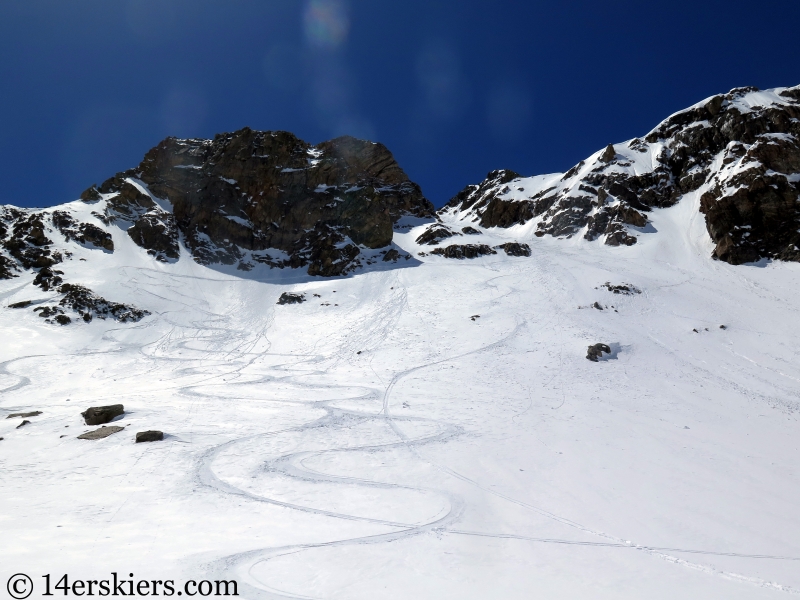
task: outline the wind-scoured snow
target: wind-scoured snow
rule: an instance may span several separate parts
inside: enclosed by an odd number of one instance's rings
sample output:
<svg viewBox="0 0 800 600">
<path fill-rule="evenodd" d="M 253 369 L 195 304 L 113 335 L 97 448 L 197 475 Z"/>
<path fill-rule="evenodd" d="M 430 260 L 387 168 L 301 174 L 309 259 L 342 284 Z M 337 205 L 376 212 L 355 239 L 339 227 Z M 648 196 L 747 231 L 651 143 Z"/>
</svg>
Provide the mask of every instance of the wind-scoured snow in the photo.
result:
<svg viewBox="0 0 800 600">
<path fill-rule="evenodd" d="M 0 531 L 0 562 L 8 573 L 65 573 L 97 580 L 115 571 L 146 579 L 237 579 L 242 598 L 454 599 L 519 598 L 775 599 L 800 594 L 800 361 L 796 341 L 800 335 L 800 264 L 769 262 L 739 267 L 712 260 L 697 193 L 649 216 L 659 236 L 644 236 L 636 246 L 611 248 L 581 239 L 530 238 L 532 257 L 487 256 L 467 261 L 428 256 L 365 268 L 346 278 L 316 279 L 299 270 L 256 268 L 250 272 L 200 266 L 184 251 L 175 263 L 157 263 L 115 227 L 113 254 L 75 246 L 72 258 L 59 265 L 65 279 L 153 313 L 134 325 L 96 320 L 63 327 L 46 324 L 30 310 L 7 305 L 48 296 L 30 284 L 33 273 L 0 282 Z M 78 440 L 86 407 L 117 403 L 125 405 L 124 431 L 98 441 Z M 415 244 L 425 220 L 406 219 L 397 226 L 394 244 L 415 256 L 431 247 Z M 528 223 L 456 239 L 495 246 L 522 238 Z M 587 345 L 607 343 L 614 352 L 597 363 L 586 360 Z M 164 430 L 164 442 L 133 444 L 136 431 Z M 303 304 L 276 305 L 285 291 L 305 294 Z M 92 220 L 91 206 L 76 202 L 67 207 L 83 220 Z M 6 414 L 42 410 L 23 427 Z M 642 293 L 612 294 L 605 283 L 632 285 Z M 548 185 L 546 176 L 519 183 L 524 188 Z"/>
</svg>

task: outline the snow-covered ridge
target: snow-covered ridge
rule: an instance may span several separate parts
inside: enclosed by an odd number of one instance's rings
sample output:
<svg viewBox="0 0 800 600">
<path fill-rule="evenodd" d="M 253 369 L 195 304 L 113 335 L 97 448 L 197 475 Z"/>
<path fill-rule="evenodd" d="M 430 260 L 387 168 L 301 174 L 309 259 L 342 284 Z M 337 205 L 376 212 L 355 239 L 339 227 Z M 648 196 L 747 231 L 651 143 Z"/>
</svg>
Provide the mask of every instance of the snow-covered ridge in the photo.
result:
<svg viewBox="0 0 800 600">
<path fill-rule="evenodd" d="M 735 264 L 767 258 L 800 261 L 800 87 L 762 91 L 745 88 L 712 97 L 669 117 L 644 137 L 606 147 L 566 172 L 524 178 L 510 171 L 493 171 L 482 184 L 467 187 L 435 216 L 431 206 L 382 145 L 344 137 L 313 146 L 286 132 L 255 132 L 247 129 L 206 140 L 168 138 L 147 154 L 140 165 L 85 190 L 82 201 L 44 210 L 24 210 L 5 206 L 0 213 L 0 280 L 30 274 L 34 285 L 53 295 L 59 306 L 76 307 L 68 298 L 72 286 L 87 286 L 69 275 L 68 265 L 80 251 L 82 261 L 96 262 L 100 256 L 120 252 L 169 265 L 183 259 L 245 273 L 265 269 L 302 269 L 311 276 L 342 276 L 370 269 L 418 265 L 420 260 L 469 259 L 507 254 L 514 260 L 533 255 L 542 236 L 604 242 L 611 246 L 634 246 L 643 236 L 661 235 L 653 212 L 684 202 L 693 209 L 685 215 L 685 228 L 698 248 L 710 240 L 713 257 Z M 704 215 L 706 233 L 696 230 L 696 210 Z M 95 309 L 77 315 L 85 320 L 107 314 Z M 55 309 L 45 314 L 50 318 L 62 315 Z"/>
<path fill-rule="evenodd" d="M 762 91 L 746 87 L 707 99 L 666 119 L 644 137 L 605 147 L 563 174 L 523 177 L 511 171 L 493 171 L 481 184 L 468 186 L 439 211 L 441 221 L 490 228 L 523 225 L 531 237 L 549 235 L 562 238 L 581 236 L 588 240 L 600 239 L 612 246 L 635 244 L 640 235 L 655 231 L 647 226 L 650 210 L 671 206 L 690 194 L 701 198 L 700 210 L 706 215 L 708 233 L 716 245 L 713 256 L 736 264 L 765 258 L 800 260 L 796 201 L 800 191 L 797 181 L 800 168 L 800 86 Z M 751 230 L 747 237 L 737 232 L 745 226 Z"/>
</svg>

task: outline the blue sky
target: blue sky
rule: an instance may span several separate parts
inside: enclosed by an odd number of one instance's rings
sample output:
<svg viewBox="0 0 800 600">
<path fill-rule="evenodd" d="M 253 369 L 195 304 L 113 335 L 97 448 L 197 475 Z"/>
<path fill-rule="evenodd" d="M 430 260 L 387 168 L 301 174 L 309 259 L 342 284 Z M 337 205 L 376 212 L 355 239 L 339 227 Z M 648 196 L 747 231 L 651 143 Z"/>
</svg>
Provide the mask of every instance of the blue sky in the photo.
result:
<svg viewBox="0 0 800 600">
<path fill-rule="evenodd" d="M 0 5 L 0 204 L 47 206 L 75 199 L 83 189 L 139 162 L 146 151 L 168 135 L 204 137 L 244 127 L 290 131 L 313 143 L 346 133 L 383 142 L 436 206 L 441 205 L 467 184 L 479 182 L 493 168 L 510 168 L 527 175 L 565 170 L 604 145 L 644 134 L 669 114 L 713 94 L 749 84 L 763 88 L 800 84 L 800 4 L 797 0 L 604 2 L 307 0 L 4 0 Z"/>
</svg>

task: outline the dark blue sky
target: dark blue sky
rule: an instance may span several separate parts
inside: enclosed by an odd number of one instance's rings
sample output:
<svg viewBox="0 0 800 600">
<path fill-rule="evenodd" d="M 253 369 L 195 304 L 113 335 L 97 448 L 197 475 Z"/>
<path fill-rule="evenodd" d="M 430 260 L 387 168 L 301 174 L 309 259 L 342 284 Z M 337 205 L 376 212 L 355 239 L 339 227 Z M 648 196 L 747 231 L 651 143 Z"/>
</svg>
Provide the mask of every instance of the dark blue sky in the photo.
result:
<svg viewBox="0 0 800 600">
<path fill-rule="evenodd" d="M 0 203 L 44 207 L 75 199 L 83 189 L 139 162 L 146 151 L 168 135 L 203 137 L 244 127 L 288 130 L 313 143 L 346 133 L 383 142 L 432 201 L 439 206 L 467 184 L 480 181 L 491 168 L 510 168 L 527 175 L 565 170 L 608 143 L 643 135 L 667 115 L 713 94 L 749 84 L 763 88 L 800 84 L 800 3 L 796 0 L 541 2 L 534 1 L 400 0 L 4 0 L 0 5 Z"/>
</svg>

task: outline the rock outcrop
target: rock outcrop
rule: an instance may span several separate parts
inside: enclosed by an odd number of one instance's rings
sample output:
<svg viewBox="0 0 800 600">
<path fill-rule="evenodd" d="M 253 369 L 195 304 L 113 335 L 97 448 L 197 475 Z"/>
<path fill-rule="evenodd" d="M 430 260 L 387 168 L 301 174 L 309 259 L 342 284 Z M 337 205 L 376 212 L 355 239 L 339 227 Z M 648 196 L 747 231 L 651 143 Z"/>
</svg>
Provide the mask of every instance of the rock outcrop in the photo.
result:
<svg viewBox="0 0 800 600">
<path fill-rule="evenodd" d="M 310 275 L 333 276 L 348 273 L 360 265 L 361 249 L 385 248 L 391 244 L 394 224 L 403 216 L 432 217 L 435 211 L 416 184 L 410 181 L 385 146 L 345 136 L 314 146 L 287 132 L 254 131 L 248 128 L 236 132 L 218 135 L 212 140 L 167 138 L 145 156 L 141 164 L 83 192 L 85 202 L 102 204 L 102 220 L 125 226 L 132 240 L 162 262 L 179 257 L 179 237 L 199 264 L 222 263 L 250 271 L 258 262 L 275 267 L 305 267 Z"/>
<path fill-rule="evenodd" d="M 61 262 L 63 258 L 60 252 L 50 250 L 53 242 L 46 234 L 46 214 L 39 212 L 31 212 L 19 210 L 12 207 L 4 207 L 0 216 L 3 222 L 3 226 L 0 230 L 1 244 L 2 248 L 7 254 L 0 263 L 0 269 L 6 279 L 15 276 L 13 272 L 21 269 L 35 269 L 48 268 Z"/>
<path fill-rule="evenodd" d="M 614 285 L 609 282 L 605 282 L 605 283 L 599 287 L 606 289 L 614 294 L 631 295 L 641 294 L 641 290 L 632 284 L 628 284 L 624 283 L 622 284 Z"/>
<path fill-rule="evenodd" d="M 508 256 L 525 257 L 531 257 L 531 250 L 530 245 L 516 242 L 509 242 L 496 247 L 500 249 L 503 249 Z"/>
<path fill-rule="evenodd" d="M 800 86 L 761 92 L 755 88 L 741 88 L 714 97 L 668 118 L 643 138 L 609 146 L 562 174 L 526 178 L 507 170 L 492 171 L 482 183 L 464 188 L 439 212 L 441 219 L 452 226 L 454 220 L 479 223 L 484 228 L 503 227 L 535 221 L 537 236 L 571 237 L 579 234 L 588 240 L 601 239 L 610 246 L 629 246 L 636 243 L 639 235 L 647 231 L 648 215 L 653 209 L 666 208 L 693 194 L 705 216 L 708 232 L 715 245 L 713 257 L 736 265 L 765 258 L 800 261 Z"/>
<path fill-rule="evenodd" d="M 59 287 L 59 292 L 64 295 L 58 304 L 62 307 L 69 308 L 79 314 L 84 321 L 89 322 L 94 318 L 107 319 L 109 318 L 121 323 L 136 322 L 151 314 L 147 311 L 121 303 L 111 302 L 97 295 L 86 287 L 73 284 L 64 284 Z"/>
<path fill-rule="evenodd" d="M 62 211 L 54 211 L 51 216 L 53 224 L 64 236 L 68 242 L 73 240 L 85 245 L 90 245 L 113 252 L 114 246 L 112 236 L 106 231 L 97 226 L 90 223 L 77 223 L 69 213 Z"/>
<path fill-rule="evenodd" d="M 603 357 L 603 353 L 610 354 L 612 349 L 607 345 L 602 343 L 598 343 L 588 347 L 588 350 L 586 358 L 591 361 L 595 362 L 599 362 L 599 359 Z"/>
<path fill-rule="evenodd" d="M 480 256 L 496 254 L 498 253 L 489 246 L 484 244 L 455 244 L 442 248 L 436 248 L 430 254 L 440 255 L 446 258 L 459 259 L 469 259 L 476 258 Z"/>
<path fill-rule="evenodd" d="M 62 297 L 56 306 L 41 305 L 32 310 L 49 323 L 57 323 L 61 325 L 69 325 L 73 320 L 65 313 L 65 309 L 72 310 L 86 322 L 91 322 L 93 318 L 110 319 L 121 323 L 138 322 L 151 313 L 126 304 L 109 301 L 97 295 L 86 287 L 69 283 L 61 284 L 61 271 L 54 271 L 46 268 L 41 269 L 34 280 L 34 284 L 39 286 L 45 291 L 56 290 Z M 9 305 L 10 308 L 23 308 L 31 305 L 30 301 Z"/>
<path fill-rule="evenodd" d="M 300 294 L 288 292 L 283 292 L 276 304 L 282 305 L 291 304 L 298 304 L 302 303 L 306 301 L 305 294 Z"/>
<path fill-rule="evenodd" d="M 421 235 L 417 237 L 416 242 L 422 245 L 435 245 L 445 239 L 461 234 L 453 231 L 439 224 L 434 224 L 426 229 Z"/>
<path fill-rule="evenodd" d="M 32 284 L 45 292 L 54 292 L 62 296 L 54 306 L 38 305 L 32 310 L 50 324 L 69 325 L 73 319 L 64 312 L 71 309 L 86 322 L 96 317 L 103 319 L 110 318 L 120 322 L 133 322 L 138 321 L 151 313 L 132 306 L 105 300 L 84 286 L 64 282 L 64 272 L 56 266 L 73 257 L 71 251 L 65 249 L 70 244 L 79 244 L 87 248 L 114 252 L 113 236 L 106 230 L 95 224 L 77 220 L 67 209 L 50 211 L 24 210 L 11 207 L 0 207 L 0 279 L 9 279 L 27 271 L 35 272 Z M 31 300 L 9 304 L 9 308 L 26 308 L 32 305 Z M 62 235 L 67 246 L 59 245 L 53 240 Z"/>
</svg>

